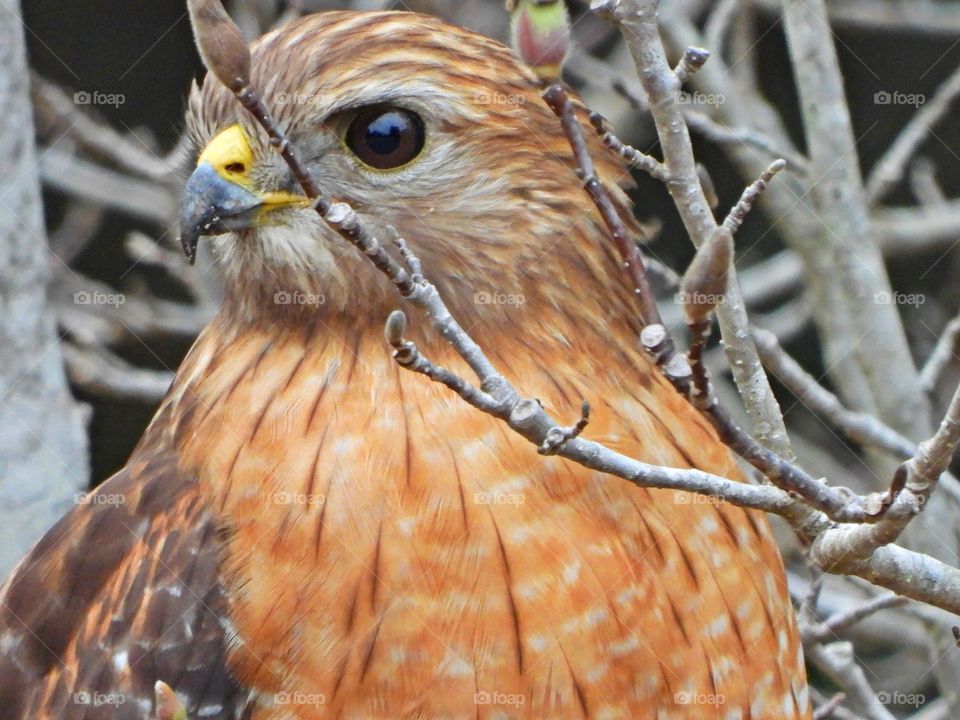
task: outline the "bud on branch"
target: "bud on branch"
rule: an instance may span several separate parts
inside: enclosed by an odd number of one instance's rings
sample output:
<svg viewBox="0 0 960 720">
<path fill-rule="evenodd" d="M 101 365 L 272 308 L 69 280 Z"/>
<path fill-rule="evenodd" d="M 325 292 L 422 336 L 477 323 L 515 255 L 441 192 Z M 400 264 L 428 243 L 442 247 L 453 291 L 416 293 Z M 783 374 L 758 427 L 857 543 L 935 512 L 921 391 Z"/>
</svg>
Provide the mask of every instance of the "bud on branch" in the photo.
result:
<svg viewBox="0 0 960 720">
<path fill-rule="evenodd" d="M 570 27 L 569 16 L 563 0 L 508 0 L 507 9 L 511 14 L 511 33 L 513 49 L 544 83 L 554 82 L 560 79 L 570 43 Z"/>
<path fill-rule="evenodd" d="M 250 83 L 250 74 L 251 60 L 249 50 L 237 26 L 225 11 L 220 0 L 188 0 L 188 9 L 198 50 L 205 66 L 229 89 L 236 94 Z"/>
<path fill-rule="evenodd" d="M 680 291 L 684 301 L 683 308 L 688 325 L 697 325 L 705 321 L 722 300 L 727 288 L 727 272 L 734 255 L 733 236 L 727 228 L 720 226 L 708 240 L 700 247 L 682 279 Z"/>
</svg>

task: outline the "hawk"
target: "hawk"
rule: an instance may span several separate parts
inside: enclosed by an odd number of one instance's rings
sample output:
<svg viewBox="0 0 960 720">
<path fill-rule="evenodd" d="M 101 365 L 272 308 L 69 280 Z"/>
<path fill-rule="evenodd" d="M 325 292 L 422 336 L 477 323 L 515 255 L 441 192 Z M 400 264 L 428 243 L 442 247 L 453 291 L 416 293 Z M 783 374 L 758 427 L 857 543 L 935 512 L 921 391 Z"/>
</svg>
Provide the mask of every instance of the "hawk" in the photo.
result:
<svg viewBox="0 0 960 720">
<path fill-rule="evenodd" d="M 58 523 L 24 559 L 0 592 L 0 707 L 4 718 L 153 718 L 157 682 L 172 690 L 188 718 L 466 719 L 471 718 L 809 718 L 803 658 L 779 555 L 764 515 L 685 493 L 641 488 L 555 457 L 544 457 L 500 422 L 469 407 L 445 388 L 397 367 L 382 339 L 383 321 L 399 302 L 391 285 L 313 213 L 277 151 L 224 87 L 211 78 L 190 93 L 187 121 L 198 163 L 183 192 L 183 236 L 208 235 L 226 289 L 222 309 L 194 344 L 128 464 Z M 740 477 L 730 453 L 638 348 L 629 288 L 599 215 L 581 186 L 566 137 L 540 96 L 536 77 L 501 44 L 430 17 L 407 13 L 328 12 L 306 17 L 264 36 L 253 47 L 253 80 L 328 198 L 349 202 L 378 233 L 397 227 L 459 320 L 512 382 L 560 416 L 575 415 L 582 398 L 593 406 L 589 437 L 648 462 Z M 628 170 L 594 138 L 589 141 L 600 172 L 629 222 Z M 467 372 L 447 344 L 424 326 L 420 343 L 438 363 Z"/>
</svg>

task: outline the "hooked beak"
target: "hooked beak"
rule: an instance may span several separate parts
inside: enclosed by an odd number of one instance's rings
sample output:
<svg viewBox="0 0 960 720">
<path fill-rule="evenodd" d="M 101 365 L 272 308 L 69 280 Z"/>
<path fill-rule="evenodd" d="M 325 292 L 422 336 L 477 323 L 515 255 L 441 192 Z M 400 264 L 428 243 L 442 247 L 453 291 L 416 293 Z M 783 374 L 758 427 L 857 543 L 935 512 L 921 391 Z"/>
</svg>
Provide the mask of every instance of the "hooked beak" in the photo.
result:
<svg viewBox="0 0 960 720">
<path fill-rule="evenodd" d="M 217 135 L 201 154 L 196 168 L 185 186 L 180 215 L 181 244 L 185 255 L 190 263 L 194 262 L 200 235 L 214 235 L 257 227 L 266 223 L 265 217 L 271 211 L 282 207 L 305 206 L 310 203 L 305 196 L 284 191 L 261 193 L 256 191 L 251 180 L 251 170 L 253 166 L 253 155 L 245 133 L 239 125 L 234 125 Z"/>
<path fill-rule="evenodd" d="M 257 196 L 243 187 L 221 177 L 210 163 L 202 162 L 196 168 L 185 187 L 180 216 L 181 241 L 184 253 L 190 263 L 194 262 L 200 235 L 214 235 L 247 228 L 253 225 L 262 205 Z"/>
</svg>

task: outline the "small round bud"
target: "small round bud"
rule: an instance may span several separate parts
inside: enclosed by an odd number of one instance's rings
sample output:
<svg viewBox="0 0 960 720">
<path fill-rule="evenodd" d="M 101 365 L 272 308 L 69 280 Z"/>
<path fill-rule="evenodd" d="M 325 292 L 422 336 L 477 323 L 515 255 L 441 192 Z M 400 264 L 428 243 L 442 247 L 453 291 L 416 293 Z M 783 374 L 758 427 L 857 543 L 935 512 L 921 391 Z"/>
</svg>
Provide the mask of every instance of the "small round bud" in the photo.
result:
<svg viewBox="0 0 960 720">
<path fill-rule="evenodd" d="M 395 310 L 390 313 L 385 324 L 385 337 L 388 343 L 393 347 L 399 347 L 403 342 L 407 324 L 407 319 L 405 313 L 400 310 Z"/>
<path fill-rule="evenodd" d="M 565 2 L 561 0 L 516 0 L 508 3 L 508 8 L 511 12 L 511 34 L 513 48 L 523 61 L 545 82 L 554 82 L 560 79 L 563 65 L 568 53 L 570 44 L 570 24 Z"/>
</svg>

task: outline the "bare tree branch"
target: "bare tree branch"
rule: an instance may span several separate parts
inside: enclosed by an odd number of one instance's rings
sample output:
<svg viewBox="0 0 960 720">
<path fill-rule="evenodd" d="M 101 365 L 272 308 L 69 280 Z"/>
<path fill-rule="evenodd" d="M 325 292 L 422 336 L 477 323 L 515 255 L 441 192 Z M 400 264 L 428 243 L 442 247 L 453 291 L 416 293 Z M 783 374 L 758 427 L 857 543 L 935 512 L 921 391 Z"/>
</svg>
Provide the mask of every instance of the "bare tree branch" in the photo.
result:
<svg viewBox="0 0 960 720">
<path fill-rule="evenodd" d="M 960 337 L 960 317 L 954 317 L 944 329 L 933 351 L 921 371 L 921 384 L 927 393 L 933 392 L 939 379 L 948 365 L 956 359 L 957 342 Z"/>
<path fill-rule="evenodd" d="M 960 4 L 954 0 L 934 2 L 917 2 L 913 0 L 831 0 L 828 6 L 831 21 L 838 24 L 867 29 L 900 33 L 907 32 L 954 37 L 960 35 Z M 754 0 L 755 5 L 772 12 L 780 12 L 780 0 Z"/>
<path fill-rule="evenodd" d="M 680 81 L 670 67 L 660 38 L 657 17 L 659 2 L 652 0 L 626 0 L 620 3 L 609 0 L 593 0 L 591 9 L 608 12 L 622 28 L 624 37 L 638 70 L 657 129 L 670 179 L 668 186 L 689 235 L 697 248 L 716 232 L 717 223 L 703 193 L 687 127 L 678 98 Z M 792 459 L 792 453 L 778 404 L 763 372 L 755 348 L 747 330 L 748 322 L 735 271 L 731 266 L 728 276 L 727 301 L 718 308 L 717 314 L 728 358 L 751 421 L 753 433 L 760 442 L 782 457 Z"/>
<path fill-rule="evenodd" d="M 842 289 L 843 302 L 832 309 L 835 314 L 846 314 L 855 328 L 871 328 L 846 339 L 863 372 L 880 417 L 903 434 L 924 435 L 929 427 L 930 406 L 921 390 L 896 305 L 877 300 L 892 293 L 882 256 L 871 232 L 852 128 L 833 41 L 823 0 L 783 0 L 785 30 L 800 98 L 813 178 L 817 179 L 811 190 L 818 213 L 820 250 L 833 260 L 832 281 Z"/>
<path fill-rule="evenodd" d="M 920 108 L 875 165 L 866 182 L 866 199 L 869 204 L 878 203 L 903 178 L 908 164 L 917 149 L 933 128 L 950 110 L 960 91 L 960 68 L 959 66 L 941 86 L 933 97 Z"/>
</svg>

